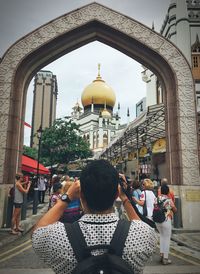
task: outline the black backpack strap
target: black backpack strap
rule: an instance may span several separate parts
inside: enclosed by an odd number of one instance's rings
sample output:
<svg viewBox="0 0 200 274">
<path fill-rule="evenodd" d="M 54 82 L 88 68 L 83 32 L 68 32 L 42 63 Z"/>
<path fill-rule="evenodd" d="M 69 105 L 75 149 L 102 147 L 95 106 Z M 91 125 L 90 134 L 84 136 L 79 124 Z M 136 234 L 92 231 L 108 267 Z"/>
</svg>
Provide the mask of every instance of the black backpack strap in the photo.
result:
<svg viewBox="0 0 200 274">
<path fill-rule="evenodd" d="M 82 261 L 85 258 L 91 256 L 91 250 L 96 249 L 100 249 L 104 248 L 109 250 L 109 253 L 113 253 L 121 257 L 125 243 L 129 230 L 131 222 L 132 221 L 123 220 L 119 220 L 115 231 L 112 239 L 110 245 L 97 245 L 89 247 L 87 245 L 85 239 L 81 230 L 78 222 L 76 222 L 72 224 L 67 223 L 66 222 L 65 227 L 67 234 L 67 236 L 72 247 L 75 255 L 78 262 Z"/>
<path fill-rule="evenodd" d="M 125 245 L 126 238 L 127 238 L 131 223 L 131 221 L 125 220 L 119 220 L 118 224 L 117 225 L 116 229 L 113 235 L 113 237 L 110 244 L 110 250 L 109 252 L 113 253 L 113 251 L 115 255 L 122 257 L 122 253 Z"/>
<path fill-rule="evenodd" d="M 87 249 L 87 245 L 84 238 L 83 234 L 77 221 L 72 224 L 68 223 L 64 223 L 67 234 L 67 236 L 72 247 L 75 255 L 78 262 L 82 261 L 84 258 L 89 256 Z"/>
</svg>

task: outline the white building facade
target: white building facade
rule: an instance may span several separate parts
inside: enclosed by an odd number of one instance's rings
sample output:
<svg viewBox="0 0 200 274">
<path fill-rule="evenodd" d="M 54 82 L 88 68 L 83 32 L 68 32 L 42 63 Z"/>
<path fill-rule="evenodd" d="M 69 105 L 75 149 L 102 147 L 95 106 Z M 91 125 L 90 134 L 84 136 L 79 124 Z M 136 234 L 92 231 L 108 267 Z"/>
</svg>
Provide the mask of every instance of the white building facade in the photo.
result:
<svg viewBox="0 0 200 274">
<path fill-rule="evenodd" d="M 200 33 L 200 0 L 172 0 L 170 5 L 166 16 L 160 31 L 161 35 L 168 39 L 175 44 L 184 55 L 189 63 L 192 70 L 195 83 L 195 87 L 197 99 L 197 111 L 200 111 L 200 45 L 199 41 Z M 142 79 L 147 83 L 146 92 L 146 103 L 147 107 L 151 105 L 158 104 L 163 102 L 163 95 L 161 86 L 157 78 L 154 73 L 147 69 L 142 72 Z"/>
</svg>

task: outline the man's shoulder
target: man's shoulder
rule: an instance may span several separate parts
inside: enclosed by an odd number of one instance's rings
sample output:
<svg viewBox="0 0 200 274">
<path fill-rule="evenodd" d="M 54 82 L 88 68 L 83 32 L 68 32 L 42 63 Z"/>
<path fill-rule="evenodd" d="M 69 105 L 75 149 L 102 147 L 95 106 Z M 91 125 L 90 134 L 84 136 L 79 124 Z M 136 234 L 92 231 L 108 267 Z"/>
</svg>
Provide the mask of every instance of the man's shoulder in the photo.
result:
<svg viewBox="0 0 200 274">
<path fill-rule="evenodd" d="M 134 247 L 135 246 L 140 246 L 140 247 L 145 249 L 147 246 L 151 246 L 153 250 L 154 249 L 157 243 L 157 236 L 155 230 L 148 225 L 142 221 L 132 221 L 127 239 L 127 242 L 132 243 Z"/>
<path fill-rule="evenodd" d="M 34 234 L 43 234 L 47 236 L 48 238 L 51 234 L 52 236 L 55 231 L 56 234 L 59 230 L 60 233 L 63 233 L 65 231 L 65 227 L 64 224 L 58 221 L 59 222 L 52 223 L 54 224 L 49 224 L 49 225 L 37 228 L 33 233 Z"/>
<path fill-rule="evenodd" d="M 155 234 L 155 230 L 149 226 L 149 225 L 144 222 L 140 220 L 135 220 L 131 221 L 131 224 L 129 234 L 131 237 L 135 237 L 136 233 L 138 236 L 146 234 L 149 235 L 153 235 Z"/>
</svg>

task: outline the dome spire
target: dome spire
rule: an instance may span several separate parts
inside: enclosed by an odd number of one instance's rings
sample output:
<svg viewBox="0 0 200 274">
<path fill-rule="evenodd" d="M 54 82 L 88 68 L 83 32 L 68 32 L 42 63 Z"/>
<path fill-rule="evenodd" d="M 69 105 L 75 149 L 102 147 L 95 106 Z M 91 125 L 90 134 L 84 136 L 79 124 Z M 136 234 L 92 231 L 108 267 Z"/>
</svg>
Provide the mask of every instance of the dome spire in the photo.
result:
<svg viewBox="0 0 200 274">
<path fill-rule="evenodd" d="M 106 109 L 106 101 L 105 99 L 104 106 L 105 111 Z"/>
<path fill-rule="evenodd" d="M 102 79 L 100 73 L 101 64 L 99 62 L 98 65 L 98 74 L 96 78 L 96 80 L 101 80 Z"/>
<path fill-rule="evenodd" d="M 100 69 L 101 65 L 102 64 L 98 63 L 98 76 L 100 76 Z"/>
</svg>

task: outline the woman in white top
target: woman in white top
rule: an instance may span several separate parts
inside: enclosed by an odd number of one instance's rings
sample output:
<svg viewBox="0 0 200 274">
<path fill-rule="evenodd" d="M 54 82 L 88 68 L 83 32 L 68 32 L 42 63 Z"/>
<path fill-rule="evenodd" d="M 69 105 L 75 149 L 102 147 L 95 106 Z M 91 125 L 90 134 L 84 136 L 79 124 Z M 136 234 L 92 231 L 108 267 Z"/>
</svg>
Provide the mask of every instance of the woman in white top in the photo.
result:
<svg viewBox="0 0 200 274">
<path fill-rule="evenodd" d="M 155 200 L 156 202 L 156 197 L 153 191 L 154 184 L 153 183 L 150 179 L 144 179 L 143 183 L 144 189 L 141 194 L 140 199 L 133 197 L 133 199 L 138 205 L 143 206 L 143 215 L 144 213 L 144 206 L 146 202 L 147 213 L 146 217 L 152 220 L 152 216 Z"/>
</svg>

